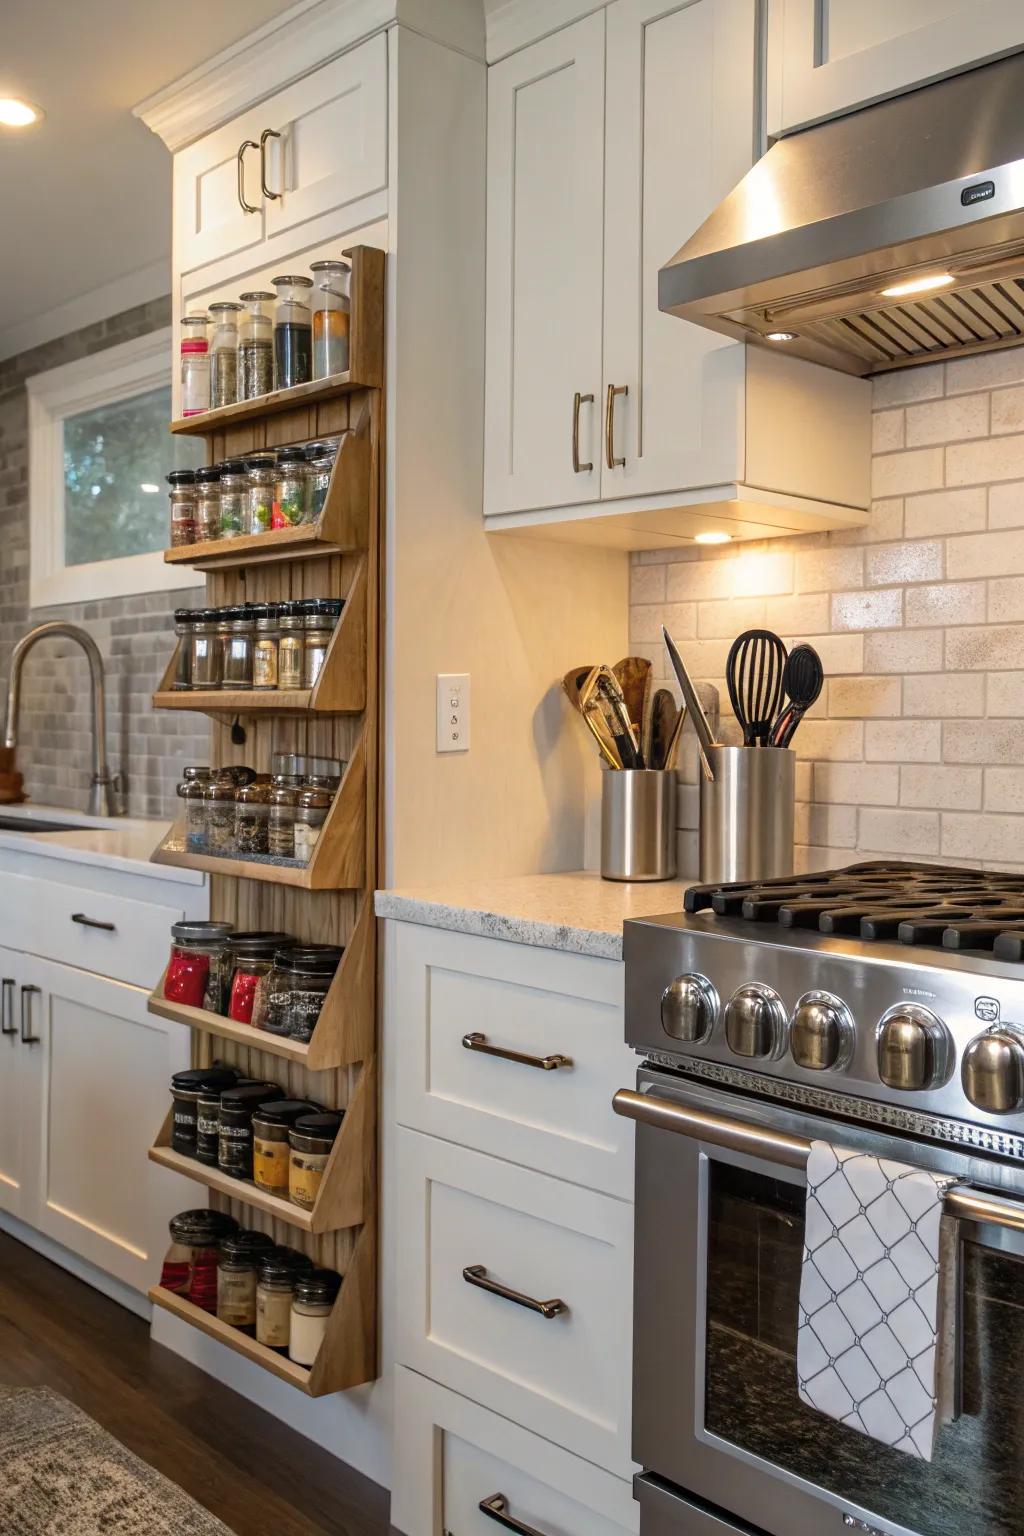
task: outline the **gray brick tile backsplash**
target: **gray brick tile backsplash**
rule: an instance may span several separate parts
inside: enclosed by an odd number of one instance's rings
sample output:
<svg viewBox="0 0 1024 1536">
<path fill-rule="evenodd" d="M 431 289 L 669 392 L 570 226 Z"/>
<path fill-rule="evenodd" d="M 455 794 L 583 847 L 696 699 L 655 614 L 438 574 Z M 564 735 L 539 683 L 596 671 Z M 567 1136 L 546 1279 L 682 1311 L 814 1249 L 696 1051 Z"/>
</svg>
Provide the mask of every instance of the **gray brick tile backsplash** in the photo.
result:
<svg viewBox="0 0 1024 1536">
<path fill-rule="evenodd" d="M 820 650 L 830 683 L 797 737 L 797 867 L 801 872 L 869 857 L 925 857 L 1008 868 L 1024 867 L 1024 346 L 892 374 L 874 380 L 874 501 L 868 527 L 718 549 L 649 551 L 633 556 L 631 639 L 655 661 L 659 682 L 671 687 L 670 669 L 658 640 L 660 622 L 667 621 L 696 675 L 723 688 L 724 649 L 737 629 L 764 621 L 791 642 L 807 639 Z M 696 817 L 692 790 L 679 822 L 692 846 Z M 682 778 L 696 784 L 692 737 L 686 734 Z"/>
<path fill-rule="evenodd" d="M 159 593 L 30 611 L 28 604 L 29 541 L 26 378 L 169 324 L 170 298 L 136 308 L 0 363 L 0 678 L 7 678 L 11 648 L 26 630 L 45 619 L 66 618 L 91 632 L 103 654 L 107 679 L 107 749 L 111 764 L 126 773 L 131 815 L 169 818 L 175 813 L 175 785 L 183 762 L 209 760 L 207 723 L 202 716 L 154 717 L 149 702 L 164 670 L 173 644 L 172 609 L 201 602 L 201 583 L 194 592 Z M 84 809 L 89 777 L 90 703 L 87 668 L 76 647 L 66 642 L 50 642 L 34 651 L 25 663 L 17 761 L 32 801 Z"/>
</svg>

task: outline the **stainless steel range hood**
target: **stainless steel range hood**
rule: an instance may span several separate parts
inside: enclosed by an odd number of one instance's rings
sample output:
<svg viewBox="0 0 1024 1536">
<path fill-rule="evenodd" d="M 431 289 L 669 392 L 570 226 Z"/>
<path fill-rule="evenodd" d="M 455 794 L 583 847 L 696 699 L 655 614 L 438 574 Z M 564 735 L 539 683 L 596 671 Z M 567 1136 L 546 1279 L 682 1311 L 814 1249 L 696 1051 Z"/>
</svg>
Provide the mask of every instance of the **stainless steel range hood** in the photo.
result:
<svg viewBox="0 0 1024 1536">
<path fill-rule="evenodd" d="M 659 308 L 724 334 L 763 344 L 853 374 L 864 375 L 1024 342 L 1024 55 L 1018 54 L 778 141 L 659 274 Z M 931 280 L 932 286 L 885 297 L 882 291 Z"/>
</svg>

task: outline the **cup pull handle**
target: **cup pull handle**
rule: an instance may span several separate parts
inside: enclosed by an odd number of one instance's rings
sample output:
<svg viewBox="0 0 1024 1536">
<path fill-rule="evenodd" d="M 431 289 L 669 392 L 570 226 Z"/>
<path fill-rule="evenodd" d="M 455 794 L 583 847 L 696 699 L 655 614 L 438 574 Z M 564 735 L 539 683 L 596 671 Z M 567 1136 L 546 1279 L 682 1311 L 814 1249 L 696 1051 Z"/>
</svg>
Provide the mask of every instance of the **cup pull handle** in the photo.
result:
<svg viewBox="0 0 1024 1536">
<path fill-rule="evenodd" d="M 572 465 L 574 473 L 592 473 L 594 466 L 592 462 L 580 463 L 579 433 L 580 429 L 580 410 L 583 403 L 593 404 L 594 394 L 582 394 L 577 391 L 574 396 L 572 431 Z"/>
<path fill-rule="evenodd" d="M 82 913 L 75 913 L 71 915 L 71 922 L 82 926 L 115 933 L 116 928 L 114 923 L 107 921 L 94 919 Z"/>
<path fill-rule="evenodd" d="M 516 1533 L 520 1536 L 546 1536 L 537 1529 L 515 1518 L 509 1512 L 508 1499 L 501 1493 L 496 1493 L 480 1501 L 478 1508 L 485 1515 L 506 1529 Z"/>
<path fill-rule="evenodd" d="M 463 1037 L 462 1044 L 466 1049 L 545 1071 L 550 1071 L 573 1066 L 572 1058 L 558 1053 L 542 1057 L 497 1047 L 488 1043 L 485 1035 L 481 1032 L 470 1032 Z"/>
<path fill-rule="evenodd" d="M 486 1267 L 482 1265 L 476 1265 L 463 1268 L 463 1278 L 467 1283 L 536 1313 L 548 1320 L 552 1319 L 568 1311 L 567 1303 L 560 1299 L 541 1301 L 537 1300 L 488 1278 Z"/>
<path fill-rule="evenodd" d="M 606 462 L 609 470 L 624 466 L 626 462 L 625 457 L 616 457 L 615 452 L 614 430 L 615 400 L 618 396 L 628 396 L 628 386 L 617 387 L 609 384 L 607 392 L 606 417 Z"/>
<path fill-rule="evenodd" d="M 32 994 L 41 994 L 41 989 L 35 985 L 29 984 L 21 986 L 21 1041 L 29 1045 L 40 1042 L 41 1037 L 31 1033 L 31 1005 L 30 1001 Z"/>
<path fill-rule="evenodd" d="M 13 977 L 4 977 L 0 982 L 0 1031 L 3 1035 L 12 1036 L 17 1035 L 17 1028 L 14 1022 L 14 998 L 13 993 L 16 983 Z"/>
</svg>

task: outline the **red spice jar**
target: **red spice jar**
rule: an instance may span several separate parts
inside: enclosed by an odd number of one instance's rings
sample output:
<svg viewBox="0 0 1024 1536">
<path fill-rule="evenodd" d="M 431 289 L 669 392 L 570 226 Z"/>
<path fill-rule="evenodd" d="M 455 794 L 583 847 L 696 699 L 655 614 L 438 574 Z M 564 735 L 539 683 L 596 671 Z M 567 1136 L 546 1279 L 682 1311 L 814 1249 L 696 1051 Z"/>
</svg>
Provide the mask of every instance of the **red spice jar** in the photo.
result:
<svg viewBox="0 0 1024 1536">
<path fill-rule="evenodd" d="M 259 1028 L 265 1028 L 267 1010 L 267 979 L 273 967 L 275 952 L 282 948 L 288 949 L 294 942 L 287 934 L 263 932 L 233 934 L 229 942 L 230 994 L 227 1013 L 232 1020 Z"/>
<path fill-rule="evenodd" d="M 222 922 L 182 922 L 172 926 L 172 946 L 164 983 L 164 996 L 166 1000 L 216 1013 L 223 1013 L 228 948 L 227 941 L 233 930 L 233 924 Z"/>
<path fill-rule="evenodd" d="M 163 1263 L 160 1281 L 161 1287 L 185 1297 L 204 1310 L 216 1314 L 217 1294 L 217 1268 L 220 1244 L 225 1237 L 237 1230 L 238 1223 L 229 1215 L 208 1209 L 197 1209 L 180 1213 L 171 1219 L 169 1226 L 172 1242 Z"/>
</svg>

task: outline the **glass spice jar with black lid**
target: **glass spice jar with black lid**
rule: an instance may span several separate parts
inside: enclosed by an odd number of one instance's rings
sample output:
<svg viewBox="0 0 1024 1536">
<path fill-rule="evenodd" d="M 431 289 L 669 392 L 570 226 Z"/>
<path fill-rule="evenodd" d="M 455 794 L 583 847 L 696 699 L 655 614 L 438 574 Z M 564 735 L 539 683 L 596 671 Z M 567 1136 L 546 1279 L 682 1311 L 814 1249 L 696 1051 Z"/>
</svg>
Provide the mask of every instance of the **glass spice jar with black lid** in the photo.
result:
<svg viewBox="0 0 1024 1536">
<path fill-rule="evenodd" d="M 289 1198 L 292 1203 L 306 1210 L 313 1210 L 333 1147 L 343 1122 L 343 1113 L 327 1111 L 298 1117 L 289 1130 Z"/>
<path fill-rule="evenodd" d="M 246 507 L 245 532 L 249 535 L 256 535 L 271 530 L 272 524 L 277 474 L 275 454 L 264 454 L 251 455 L 246 460 L 248 482 Z"/>
<path fill-rule="evenodd" d="M 248 1083 L 228 1090 L 222 1094 L 220 1104 L 218 1167 L 224 1173 L 242 1180 L 251 1180 L 253 1143 L 252 1117 L 259 1104 L 285 1097 L 282 1088 L 272 1083 Z"/>
<path fill-rule="evenodd" d="M 269 852 L 268 838 L 270 786 L 265 783 L 257 782 L 250 785 L 239 787 L 235 792 L 235 847 L 238 856 L 242 859 L 265 855 Z"/>
<path fill-rule="evenodd" d="M 309 467 L 309 492 L 307 508 L 307 520 L 312 524 L 319 519 L 325 507 L 331 479 L 341 439 L 314 441 L 308 444 L 305 451 Z"/>
<path fill-rule="evenodd" d="M 161 1288 L 183 1296 L 194 1304 L 211 1313 L 216 1313 L 217 1271 L 220 1242 L 237 1229 L 238 1224 L 231 1215 L 206 1208 L 199 1208 L 178 1213 L 169 1222 L 171 1245 L 164 1259 L 160 1279 Z"/>
<path fill-rule="evenodd" d="M 220 496 L 220 538 L 225 539 L 239 537 L 246 532 L 247 497 L 249 483 L 247 461 L 240 458 L 224 460 L 221 465 Z"/>
<path fill-rule="evenodd" d="M 268 1193 L 287 1198 L 289 1181 L 289 1129 L 299 1117 L 319 1112 L 319 1106 L 308 1101 L 286 1099 L 261 1104 L 253 1115 L 253 1180 L 257 1187 Z"/>
<path fill-rule="evenodd" d="M 195 533 L 197 542 L 220 539 L 220 488 L 221 468 L 219 464 L 199 468 L 196 472 L 196 492 Z"/>
<path fill-rule="evenodd" d="M 174 661 L 174 675 L 172 686 L 173 690 L 189 690 L 192 685 L 192 653 L 191 648 L 192 628 L 196 615 L 192 609 L 179 608 L 174 611 L 174 630 L 177 643 Z"/>
<path fill-rule="evenodd" d="M 297 526 L 307 521 L 310 486 L 309 466 L 305 450 L 300 447 L 287 447 L 279 451 L 277 461 L 277 475 L 272 524 L 274 528 Z"/>
<path fill-rule="evenodd" d="M 254 1333 L 256 1322 L 257 1265 L 275 1248 L 274 1240 L 267 1234 L 253 1230 L 241 1229 L 226 1236 L 221 1243 L 217 1277 L 217 1301 L 216 1314 L 218 1319 L 245 1332 Z"/>
<path fill-rule="evenodd" d="M 166 477 L 169 486 L 170 524 L 170 544 L 172 548 L 184 547 L 195 542 L 196 490 L 195 470 L 172 470 Z"/>
<path fill-rule="evenodd" d="M 285 950 L 293 942 L 288 934 L 277 932 L 233 933 L 229 944 L 231 975 L 228 1015 L 233 1021 L 250 1025 L 255 1028 L 264 1029 L 267 1011 L 267 992 L 266 979 L 272 970 L 276 952 Z"/>
<path fill-rule="evenodd" d="M 288 1353 L 293 1362 L 311 1368 L 325 1339 L 329 1320 L 342 1285 L 342 1277 L 332 1270 L 315 1269 L 296 1275 Z"/>
<path fill-rule="evenodd" d="M 278 683 L 279 604 L 256 604 L 253 609 L 255 625 L 253 664 L 253 687 L 257 690 L 276 690 Z"/>
<path fill-rule="evenodd" d="M 343 946 L 305 945 L 283 949 L 275 955 L 274 967 L 268 985 L 267 1031 L 308 1044 L 311 1039 L 333 979 L 344 952 Z"/>
<path fill-rule="evenodd" d="M 222 685 L 223 689 L 248 690 L 253 686 L 253 668 L 255 621 L 251 606 L 245 605 L 230 610 L 231 616 L 225 649 Z"/>
<path fill-rule="evenodd" d="M 339 599 L 319 599 L 306 603 L 303 618 L 304 635 L 303 668 L 303 687 L 310 689 L 315 687 L 324 664 L 329 646 L 343 609 L 343 602 Z"/>
<path fill-rule="evenodd" d="M 217 631 L 220 615 L 220 609 L 207 609 L 195 611 L 191 629 L 191 689 L 196 690 L 207 690 L 219 688 L 222 680 L 223 654 Z"/>
<path fill-rule="evenodd" d="M 203 801 L 206 820 L 207 854 L 231 857 L 235 851 L 235 800 L 236 788 L 229 779 L 217 777 L 204 786 Z"/>
<path fill-rule="evenodd" d="M 183 1070 L 173 1075 L 171 1082 L 172 1104 L 172 1122 L 171 1145 L 174 1151 L 190 1157 L 196 1155 L 197 1107 L 201 1090 L 217 1088 L 221 1090 L 232 1087 L 238 1082 L 239 1073 L 232 1068 L 211 1068 Z"/>
<path fill-rule="evenodd" d="M 164 996 L 166 1000 L 216 1013 L 223 1012 L 226 960 L 228 952 L 227 940 L 233 929 L 232 923 L 209 921 L 184 921 L 171 926 L 172 943 L 168 964 L 164 979 Z"/>
<path fill-rule="evenodd" d="M 203 802 L 202 797 L 205 786 L 212 781 L 213 771 L 208 765 L 189 765 L 182 770 L 182 778 L 177 787 L 176 793 L 183 803 L 186 848 L 192 852 L 200 852 L 205 850 L 205 820 L 202 813 Z"/>
<path fill-rule="evenodd" d="M 297 792 L 293 834 L 294 857 L 301 864 L 308 865 L 311 861 L 334 800 L 336 791 L 307 786 Z"/>
<path fill-rule="evenodd" d="M 298 603 L 288 602 L 279 606 L 278 687 L 282 690 L 298 690 L 302 688 L 304 649 L 304 619 Z"/>
</svg>

